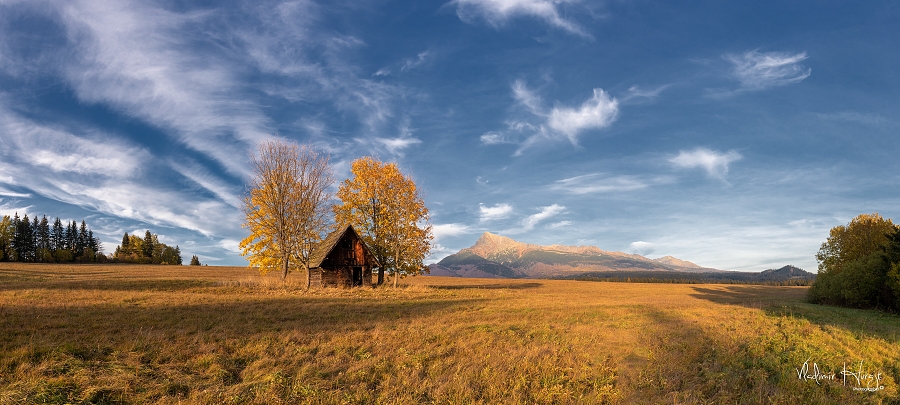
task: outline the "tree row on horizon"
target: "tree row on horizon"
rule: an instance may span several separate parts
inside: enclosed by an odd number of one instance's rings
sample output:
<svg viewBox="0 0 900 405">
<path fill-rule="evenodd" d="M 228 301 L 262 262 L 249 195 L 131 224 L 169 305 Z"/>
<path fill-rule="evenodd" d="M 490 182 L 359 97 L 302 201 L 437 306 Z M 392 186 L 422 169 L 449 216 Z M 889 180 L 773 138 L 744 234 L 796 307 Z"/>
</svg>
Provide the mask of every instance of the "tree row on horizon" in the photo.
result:
<svg viewBox="0 0 900 405">
<path fill-rule="evenodd" d="M 117 246 L 110 259 L 115 262 L 130 263 L 174 265 L 182 265 L 183 261 L 180 249 L 177 244 L 174 248 L 158 241 L 158 234 L 153 234 L 147 229 L 143 238 L 136 235 L 130 235 L 126 232 L 123 237 L 121 244 Z"/>
<path fill-rule="evenodd" d="M 35 216 L 30 220 L 27 214 L 21 219 L 16 212 L 11 219 L 7 214 L 0 221 L 0 261 L 42 263 L 69 263 L 74 262 L 89 263 L 106 261 L 106 257 L 102 252 L 102 244 L 83 219 L 80 226 L 74 221 L 64 224 L 57 216 L 52 225 L 45 214 L 40 220 Z"/>
</svg>

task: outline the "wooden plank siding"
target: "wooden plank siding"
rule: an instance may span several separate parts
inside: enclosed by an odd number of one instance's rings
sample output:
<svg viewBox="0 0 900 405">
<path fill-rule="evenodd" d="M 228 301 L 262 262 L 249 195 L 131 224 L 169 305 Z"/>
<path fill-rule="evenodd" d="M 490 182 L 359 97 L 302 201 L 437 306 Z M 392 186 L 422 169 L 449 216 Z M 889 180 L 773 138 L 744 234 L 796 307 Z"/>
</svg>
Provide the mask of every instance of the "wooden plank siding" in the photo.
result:
<svg viewBox="0 0 900 405">
<path fill-rule="evenodd" d="M 323 240 L 312 260 L 310 272 L 310 281 L 312 286 L 327 287 L 339 287 L 372 286 L 372 271 L 377 266 L 377 262 L 364 242 L 350 225 L 335 231 Z"/>
</svg>

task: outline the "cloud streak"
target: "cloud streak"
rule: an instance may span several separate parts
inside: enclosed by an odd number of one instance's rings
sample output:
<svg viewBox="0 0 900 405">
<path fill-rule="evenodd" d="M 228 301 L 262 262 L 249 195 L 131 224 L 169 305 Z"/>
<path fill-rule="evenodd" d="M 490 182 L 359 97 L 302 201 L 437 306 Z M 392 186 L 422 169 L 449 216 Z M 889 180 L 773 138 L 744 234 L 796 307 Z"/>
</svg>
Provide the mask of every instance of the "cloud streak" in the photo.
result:
<svg viewBox="0 0 900 405">
<path fill-rule="evenodd" d="M 762 53 L 755 50 L 738 55 L 728 54 L 722 57 L 733 65 L 732 75 L 741 83 L 742 89 L 751 91 L 786 85 L 800 82 L 810 76 L 812 70 L 799 63 L 808 58 L 805 52 L 793 54 L 785 52 L 776 52 Z"/>
<path fill-rule="evenodd" d="M 529 17 L 538 19 L 551 26 L 585 38 L 592 38 L 590 34 L 582 27 L 576 23 L 561 16 L 559 9 L 559 5 L 579 3 L 575 0 L 453 0 L 447 5 L 455 5 L 457 9 L 457 15 L 464 22 L 471 23 L 478 19 L 482 19 L 495 28 L 503 27 L 510 19 L 521 17 Z"/>
<path fill-rule="evenodd" d="M 591 174 L 572 177 L 556 181 L 551 188 L 555 190 L 562 191 L 577 195 L 597 193 L 624 192 L 646 189 L 652 184 L 635 176 L 606 176 L 599 173 Z"/>
</svg>

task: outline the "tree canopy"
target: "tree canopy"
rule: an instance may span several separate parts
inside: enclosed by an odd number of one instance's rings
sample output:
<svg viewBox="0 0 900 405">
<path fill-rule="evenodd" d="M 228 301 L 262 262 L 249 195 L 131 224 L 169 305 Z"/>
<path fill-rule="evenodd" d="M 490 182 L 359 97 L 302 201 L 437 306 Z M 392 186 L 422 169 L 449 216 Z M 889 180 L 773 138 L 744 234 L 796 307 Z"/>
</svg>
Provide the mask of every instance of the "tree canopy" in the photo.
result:
<svg viewBox="0 0 900 405">
<path fill-rule="evenodd" d="M 330 223 L 328 204 L 331 196 L 328 190 L 334 181 L 328 157 L 317 152 L 310 146 L 275 140 L 260 143 L 256 154 L 250 154 L 252 177 L 249 182 L 247 195 L 244 200 L 245 226 L 251 233 L 239 243 L 243 255 L 247 257 L 251 267 L 255 267 L 263 274 L 280 269 L 283 281 L 292 270 L 304 270 L 306 274 L 306 285 L 310 285 L 309 263 L 313 251 L 328 231 Z"/>
<path fill-rule="evenodd" d="M 179 246 L 171 247 L 159 241 L 158 235 L 146 230 L 143 238 L 136 235 L 130 235 L 126 232 L 123 237 L 122 243 L 116 248 L 112 256 L 113 261 L 127 263 L 159 264 L 168 265 L 183 265 L 183 260 Z"/>
<path fill-rule="evenodd" d="M 817 277 L 810 289 L 810 299 L 814 302 L 856 307 L 865 307 L 900 308 L 896 297 L 900 297 L 900 283 L 891 283 L 893 275 L 892 268 L 896 268 L 900 273 L 900 229 L 889 219 L 885 219 L 876 213 L 859 215 L 846 225 L 837 226 L 831 229 L 829 237 L 822 245 L 816 256 L 819 263 L 819 269 Z"/>
<path fill-rule="evenodd" d="M 333 206 L 337 222 L 342 225 L 353 225 L 381 264 L 378 274 L 378 284 L 383 284 L 385 271 L 393 273 L 395 287 L 399 277 L 427 272 L 427 268 L 423 263 L 431 247 L 432 236 L 428 210 L 419 194 L 416 184 L 411 177 L 403 174 L 395 163 L 383 163 L 372 157 L 362 157 L 351 163 L 352 178 L 344 180 L 340 185 L 337 194 L 340 203 Z"/>
</svg>

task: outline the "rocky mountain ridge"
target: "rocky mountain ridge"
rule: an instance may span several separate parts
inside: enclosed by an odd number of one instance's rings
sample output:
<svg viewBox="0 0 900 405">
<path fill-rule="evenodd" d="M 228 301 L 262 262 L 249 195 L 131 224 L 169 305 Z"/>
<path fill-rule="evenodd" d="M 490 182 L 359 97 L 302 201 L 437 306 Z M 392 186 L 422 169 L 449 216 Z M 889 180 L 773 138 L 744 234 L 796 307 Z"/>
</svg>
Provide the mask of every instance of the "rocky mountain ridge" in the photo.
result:
<svg viewBox="0 0 900 405">
<path fill-rule="evenodd" d="M 431 274 L 438 275 L 469 277 L 538 278 L 563 277 L 586 272 L 627 271 L 721 272 L 721 270 L 705 268 L 690 262 L 669 256 L 656 259 L 650 259 L 640 255 L 617 252 L 604 251 L 594 246 L 569 246 L 556 244 L 547 246 L 523 243 L 507 237 L 486 232 L 473 245 L 445 258 L 438 263 L 430 266 Z"/>
</svg>

